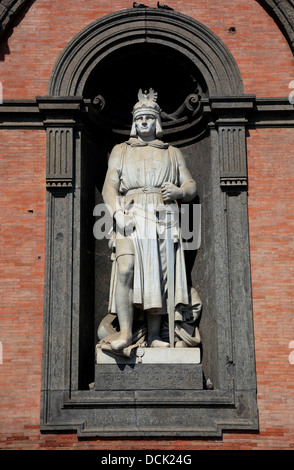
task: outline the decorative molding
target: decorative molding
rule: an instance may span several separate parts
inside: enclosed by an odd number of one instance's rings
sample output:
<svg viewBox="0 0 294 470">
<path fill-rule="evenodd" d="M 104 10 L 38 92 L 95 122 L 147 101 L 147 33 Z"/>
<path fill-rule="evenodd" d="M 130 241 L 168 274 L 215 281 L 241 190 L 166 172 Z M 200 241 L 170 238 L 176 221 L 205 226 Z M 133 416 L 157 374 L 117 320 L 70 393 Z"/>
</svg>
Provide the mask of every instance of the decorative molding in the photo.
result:
<svg viewBox="0 0 294 470">
<path fill-rule="evenodd" d="M 74 166 L 74 128 L 78 121 L 80 112 L 82 108 L 83 102 L 82 98 L 58 97 L 60 98 L 44 97 L 37 97 L 38 107 L 44 118 L 44 124 L 47 134 L 47 154 L 46 177 L 47 190 L 69 190 L 73 187 L 74 173 L 73 164 Z"/>
<path fill-rule="evenodd" d="M 290 103 L 287 97 L 265 98 L 259 98 L 254 95 L 244 95 L 241 97 L 228 96 L 212 97 L 208 99 L 203 99 L 203 105 L 204 113 L 207 117 L 210 127 L 228 124 L 233 125 L 245 125 L 247 129 L 260 128 L 265 128 L 282 127 L 280 128 L 294 127 L 294 105 Z"/>
<path fill-rule="evenodd" d="M 222 164 L 220 175 L 220 186 L 224 191 L 237 192 L 247 190 L 247 161 L 246 138 L 246 128 L 248 124 L 247 114 L 253 109 L 255 100 L 255 95 L 244 95 L 239 97 L 212 97 L 209 99 L 210 111 L 210 128 L 214 128 L 218 131 L 219 150 L 220 160 Z"/>
<path fill-rule="evenodd" d="M 105 57 L 120 48 L 136 44 L 162 44 L 178 51 L 195 63 L 207 84 L 210 94 L 242 95 L 244 91 L 242 80 L 236 62 L 229 50 L 216 35 L 200 22 L 182 14 L 162 9 L 150 8 L 146 9 L 136 8 L 122 11 L 108 15 L 95 21 L 75 36 L 61 54 L 53 70 L 48 89 L 48 95 L 56 96 L 63 95 L 82 95 L 87 80 L 92 72 Z"/>
<path fill-rule="evenodd" d="M 73 184 L 72 182 L 72 178 L 66 179 L 61 175 L 54 178 L 47 177 L 46 180 L 46 186 L 50 191 L 50 189 L 54 190 L 59 189 L 65 189 L 72 188 Z"/>
<path fill-rule="evenodd" d="M 186 64 L 195 69 L 207 88 L 206 93 L 212 95 L 242 96 L 244 92 L 243 84 L 239 70 L 235 60 L 225 44 L 211 31 L 201 23 L 189 17 L 169 10 L 152 8 L 134 8 L 108 15 L 92 23 L 74 37 L 63 51 L 58 59 L 52 72 L 48 88 L 48 96 L 84 96 L 92 76 L 99 68 L 105 59 L 115 55 L 119 49 L 123 51 L 128 47 L 139 47 L 143 45 L 154 46 L 160 45 L 170 51 L 181 55 Z M 201 87 L 197 88 L 195 83 L 193 88 L 187 91 L 186 101 L 171 112 L 163 114 L 163 127 L 166 140 L 170 143 L 180 146 L 191 144 L 201 138 L 205 132 L 206 126 L 202 123 L 202 98 Z M 130 132 L 130 126 L 125 122 L 116 122 L 109 116 L 104 108 L 106 97 L 100 94 L 100 98 L 93 96 L 88 115 L 89 126 L 92 130 L 92 139 L 96 138 L 95 128 L 99 122 L 99 127 L 118 135 L 118 138 L 125 138 Z M 121 93 L 119 86 L 113 93 Z"/>
<path fill-rule="evenodd" d="M 282 127 L 286 128 L 290 128 L 294 127 L 294 105 L 289 102 L 289 98 L 268 98 L 255 98 L 253 109 L 249 112 L 247 116 L 248 120 L 248 128 L 278 128 Z"/>
<path fill-rule="evenodd" d="M 71 188 L 73 184 L 73 164 L 72 160 L 73 156 L 73 131 L 72 127 L 51 128 L 51 127 L 47 129 L 47 142 L 48 148 L 47 165 L 46 180 L 47 188 Z"/>
<path fill-rule="evenodd" d="M 220 177 L 220 186 L 226 190 L 231 189 L 236 190 L 236 186 L 239 190 L 247 189 L 247 170 L 246 147 L 245 126 L 232 126 L 228 125 L 219 127 L 220 158 L 223 163 L 222 171 Z"/>
<path fill-rule="evenodd" d="M 251 104 L 247 103 L 244 107 L 246 119 L 246 127 L 250 128 L 294 127 L 294 105 L 289 102 L 288 98 L 284 97 L 270 98 L 257 98 L 253 95 L 249 95 L 249 102 L 251 99 Z M 38 105 L 38 99 L 36 100 L 5 100 L 0 107 L 0 128 L 10 129 L 19 128 L 28 128 L 43 129 L 50 125 L 50 120 L 45 118 L 44 109 Z M 202 98 L 202 102 L 203 114 L 207 117 L 208 121 L 218 113 L 227 114 L 229 111 L 230 115 L 229 119 L 232 123 L 232 110 L 235 109 L 235 119 L 239 119 L 236 117 L 238 106 L 240 110 L 240 97 L 227 97 Z M 77 113 L 84 115 L 89 111 L 91 104 L 88 100 L 83 100 L 82 104 L 76 108 Z M 70 121 L 71 125 L 75 125 L 76 121 Z M 52 121 L 53 126 L 57 121 Z M 243 96 L 242 100 L 247 100 Z"/>
<path fill-rule="evenodd" d="M 247 189 L 247 177 L 245 176 L 234 176 L 230 174 L 231 175 L 225 175 L 221 176 L 220 181 L 220 185 L 223 189 L 228 190 L 232 190 L 236 191 Z"/>
<path fill-rule="evenodd" d="M 3 100 L 3 104 L 0 104 L 0 128 L 10 129 L 21 128 L 25 128 L 44 129 L 43 118 L 41 114 L 36 100 Z"/>
</svg>

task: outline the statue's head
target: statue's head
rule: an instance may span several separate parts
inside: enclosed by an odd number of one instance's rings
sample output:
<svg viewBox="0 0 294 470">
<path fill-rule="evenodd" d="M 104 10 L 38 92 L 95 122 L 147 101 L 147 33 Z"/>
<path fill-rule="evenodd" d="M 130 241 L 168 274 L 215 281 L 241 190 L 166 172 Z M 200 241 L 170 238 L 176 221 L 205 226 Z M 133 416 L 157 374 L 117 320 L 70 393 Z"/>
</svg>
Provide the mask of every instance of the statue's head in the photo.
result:
<svg viewBox="0 0 294 470">
<path fill-rule="evenodd" d="M 138 93 L 138 101 L 135 105 L 133 109 L 133 121 L 131 131 L 131 137 L 136 137 L 138 133 L 138 123 L 144 116 L 149 118 L 153 117 L 155 121 L 155 134 L 157 138 L 162 138 L 163 132 L 161 122 L 161 110 L 157 102 L 157 93 L 152 89 L 150 89 L 148 94 L 146 90 L 143 94 L 141 88 Z"/>
</svg>

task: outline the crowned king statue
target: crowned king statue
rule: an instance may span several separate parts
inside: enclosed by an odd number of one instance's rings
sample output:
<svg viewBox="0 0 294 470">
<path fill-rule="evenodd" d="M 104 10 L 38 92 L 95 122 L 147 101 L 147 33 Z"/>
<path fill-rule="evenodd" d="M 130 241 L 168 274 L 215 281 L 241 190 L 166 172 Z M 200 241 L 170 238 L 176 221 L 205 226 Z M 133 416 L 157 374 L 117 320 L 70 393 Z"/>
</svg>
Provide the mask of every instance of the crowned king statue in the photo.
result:
<svg viewBox="0 0 294 470">
<path fill-rule="evenodd" d="M 102 194 L 114 222 L 111 242 L 112 258 L 112 269 L 109 299 L 109 312 L 98 328 L 98 347 L 107 348 L 118 354 L 127 355 L 138 345 L 155 348 L 192 347 L 198 346 L 200 342 L 199 332 L 196 324 L 203 306 L 196 290 L 187 284 L 183 245 L 177 214 L 179 204 L 191 202 L 196 196 L 196 184 L 187 167 L 182 151 L 162 141 L 161 109 L 157 102 L 157 93 L 151 88 L 148 93 L 139 89 L 138 100 L 133 109 L 133 120 L 129 140 L 114 147 L 109 158 L 108 167 Z"/>
</svg>

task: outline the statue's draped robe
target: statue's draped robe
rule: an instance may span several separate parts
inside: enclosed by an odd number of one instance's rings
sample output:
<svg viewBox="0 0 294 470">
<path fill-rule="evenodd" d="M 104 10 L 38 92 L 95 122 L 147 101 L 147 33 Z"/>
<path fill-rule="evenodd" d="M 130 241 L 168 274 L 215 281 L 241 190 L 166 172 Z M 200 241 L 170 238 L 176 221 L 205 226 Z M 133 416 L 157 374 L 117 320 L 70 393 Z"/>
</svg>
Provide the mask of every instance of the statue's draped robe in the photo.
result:
<svg viewBox="0 0 294 470">
<path fill-rule="evenodd" d="M 166 298 L 168 294 L 166 247 L 166 222 L 161 221 L 165 212 L 156 210 L 162 208 L 166 209 L 171 206 L 163 201 L 160 189 L 163 183 L 168 181 L 180 187 L 179 176 L 179 167 L 177 159 L 177 149 L 158 140 L 146 143 L 132 137 L 128 142 L 121 144 L 116 148 L 120 156 L 117 170 L 120 181 L 119 192 L 121 198 L 120 203 L 122 207 L 127 208 L 133 217 L 135 228 L 128 235 L 134 245 L 134 271 L 133 302 L 135 306 L 142 310 L 148 310 L 160 314 L 166 314 Z M 189 301 L 183 248 L 179 225 L 176 223 L 173 228 L 174 252 L 174 274 L 175 278 L 174 301 L 175 308 L 181 305 L 188 305 Z M 120 234 L 114 231 L 113 256 L 113 263 L 111 280 L 109 309 L 110 313 L 116 313 L 115 294 L 117 264 L 115 251 L 116 239 Z M 175 200 L 172 204 L 173 208 L 177 208 Z"/>
</svg>

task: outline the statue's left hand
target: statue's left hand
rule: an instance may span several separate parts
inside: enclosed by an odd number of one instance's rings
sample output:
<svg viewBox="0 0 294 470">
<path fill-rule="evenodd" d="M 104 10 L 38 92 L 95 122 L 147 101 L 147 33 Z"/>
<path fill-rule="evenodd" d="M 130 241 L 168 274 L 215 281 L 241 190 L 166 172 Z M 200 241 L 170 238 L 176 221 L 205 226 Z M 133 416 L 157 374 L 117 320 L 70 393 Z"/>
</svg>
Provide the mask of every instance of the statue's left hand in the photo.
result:
<svg viewBox="0 0 294 470">
<path fill-rule="evenodd" d="M 163 198 L 164 201 L 168 201 L 182 199 L 183 197 L 183 193 L 182 189 L 170 182 L 165 182 L 161 187 L 162 194 Z"/>
</svg>

